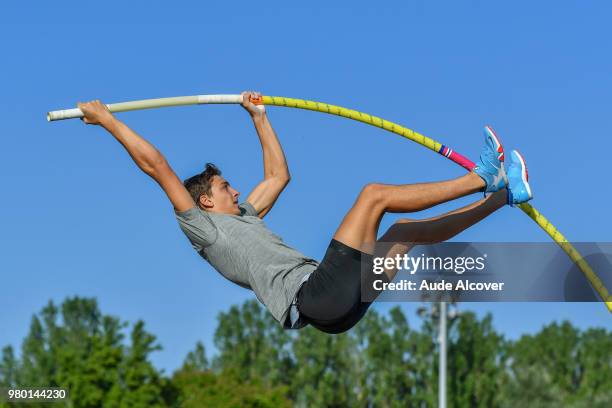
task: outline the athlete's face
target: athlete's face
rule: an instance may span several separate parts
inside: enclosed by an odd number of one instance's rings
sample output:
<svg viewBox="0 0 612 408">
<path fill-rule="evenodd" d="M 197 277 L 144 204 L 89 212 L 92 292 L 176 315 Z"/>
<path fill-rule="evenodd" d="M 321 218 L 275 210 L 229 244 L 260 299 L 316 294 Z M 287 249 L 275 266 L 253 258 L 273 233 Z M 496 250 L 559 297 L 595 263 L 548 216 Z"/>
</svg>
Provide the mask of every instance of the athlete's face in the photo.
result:
<svg viewBox="0 0 612 408">
<path fill-rule="evenodd" d="M 238 205 L 238 198 L 240 193 L 231 187 L 231 185 L 222 177 L 217 175 L 213 177 L 211 184 L 211 197 L 207 197 L 204 204 L 208 212 L 209 211 L 219 213 L 239 215 L 240 211 Z"/>
</svg>

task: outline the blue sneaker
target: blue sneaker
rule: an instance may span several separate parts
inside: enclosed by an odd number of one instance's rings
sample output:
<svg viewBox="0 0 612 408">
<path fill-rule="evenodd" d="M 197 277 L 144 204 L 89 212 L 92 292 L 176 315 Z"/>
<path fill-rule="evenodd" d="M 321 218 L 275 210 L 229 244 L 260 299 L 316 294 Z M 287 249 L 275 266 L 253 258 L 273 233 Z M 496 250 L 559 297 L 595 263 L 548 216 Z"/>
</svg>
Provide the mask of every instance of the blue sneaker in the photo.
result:
<svg viewBox="0 0 612 408">
<path fill-rule="evenodd" d="M 529 201 L 533 198 L 533 195 L 528 180 L 528 172 L 524 157 L 516 150 L 512 150 L 510 158 L 510 164 L 508 168 L 508 179 L 509 183 L 508 190 L 508 204 L 512 206 Z"/>
<path fill-rule="evenodd" d="M 479 161 L 473 171 L 484 180 L 486 184 L 484 192 L 489 193 L 495 192 L 505 187 L 508 181 L 503 165 L 504 159 L 504 151 L 500 141 L 493 130 L 490 126 L 485 126 L 484 132 L 485 136 L 485 145 L 483 150 L 480 155 Z"/>
</svg>

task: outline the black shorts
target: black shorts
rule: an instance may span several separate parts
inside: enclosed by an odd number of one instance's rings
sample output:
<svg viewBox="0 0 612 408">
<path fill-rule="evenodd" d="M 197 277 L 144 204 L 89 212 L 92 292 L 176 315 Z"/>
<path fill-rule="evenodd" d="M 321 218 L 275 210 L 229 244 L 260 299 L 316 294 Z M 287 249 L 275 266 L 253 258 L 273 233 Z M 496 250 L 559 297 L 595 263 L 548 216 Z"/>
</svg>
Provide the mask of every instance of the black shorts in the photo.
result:
<svg viewBox="0 0 612 408">
<path fill-rule="evenodd" d="M 372 302 L 362 302 L 361 286 L 362 282 L 362 267 L 364 272 L 363 277 L 363 283 L 371 286 L 373 280 L 381 280 L 388 282 L 387 274 L 375 275 L 372 271 L 373 257 L 333 239 L 330 244 L 322 261 L 318 267 L 301 287 L 297 296 L 297 306 L 301 318 L 307 323 L 324 332 L 334 334 L 341 333 L 350 329 L 364 316 Z"/>
</svg>

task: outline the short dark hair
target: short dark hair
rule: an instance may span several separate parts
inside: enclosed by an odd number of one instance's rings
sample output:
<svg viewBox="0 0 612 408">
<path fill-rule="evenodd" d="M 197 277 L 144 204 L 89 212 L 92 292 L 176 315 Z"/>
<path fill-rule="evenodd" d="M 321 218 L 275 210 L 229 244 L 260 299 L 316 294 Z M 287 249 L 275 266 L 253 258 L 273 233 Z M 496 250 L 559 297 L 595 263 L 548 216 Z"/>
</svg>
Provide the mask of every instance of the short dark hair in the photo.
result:
<svg viewBox="0 0 612 408">
<path fill-rule="evenodd" d="M 188 191 L 196 204 L 200 207 L 200 203 L 199 200 L 202 195 L 212 196 L 212 180 L 214 176 L 221 176 L 221 171 L 213 163 L 206 163 L 204 171 L 185 180 L 183 183 L 185 187 Z"/>
</svg>

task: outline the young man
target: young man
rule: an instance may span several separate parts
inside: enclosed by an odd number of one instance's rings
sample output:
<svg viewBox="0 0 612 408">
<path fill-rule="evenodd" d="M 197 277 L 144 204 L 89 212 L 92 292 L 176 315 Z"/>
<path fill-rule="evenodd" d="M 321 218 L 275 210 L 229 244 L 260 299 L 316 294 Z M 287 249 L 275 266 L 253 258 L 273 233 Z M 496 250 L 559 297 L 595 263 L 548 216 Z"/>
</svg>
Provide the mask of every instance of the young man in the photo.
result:
<svg viewBox="0 0 612 408">
<path fill-rule="evenodd" d="M 532 199 L 524 161 L 517 151 L 512 152 L 512 161 L 507 177 L 503 165 L 504 151 L 492 128 L 485 127 L 485 145 L 476 170 L 456 179 L 442 182 L 408 185 L 369 184 L 365 186 L 335 233 L 321 264 L 287 245 L 267 228 L 261 219 L 269 212 L 290 179 L 287 163 L 280 143 L 268 119 L 264 106 L 256 106 L 250 101 L 261 95 L 251 92 L 243 92 L 243 106 L 251 116 L 263 149 L 264 179 L 239 205 L 239 193 L 223 177 L 215 166 L 207 164 L 205 170 L 182 183 L 159 151 L 112 115 L 99 100 L 78 105 L 84 114 L 84 123 L 100 125 L 112 134 L 126 149 L 140 169 L 153 178 L 162 188 L 172 203 L 180 226 L 196 251 L 226 278 L 237 284 L 254 291 L 257 297 L 285 328 L 301 328 L 308 324 L 328 333 L 338 333 L 348 330 L 363 317 L 371 303 L 361 301 L 361 280 L 362 262 L 366 264 L 365 270 L 370 272 L 375 242 L 393 242 L 393 253 L 406 253 L 417 243 L 433 243 L 447 240 L 481 220 L 506 204 L 514 205 Z M 479 191 L 485 191 L 487 197 L 470 205 L 440 216 L 424 220 L 400 219 L 378 239 L 378 228 L 383 215 L 388 212 L 401 213 L 419 211 Z M 397 271 L 388 269 L 381 277 L 390 282 Z M 365 282 L 370 282 L 373 276 L 366 276 Z"/>
</svg>

